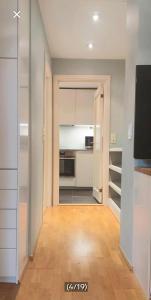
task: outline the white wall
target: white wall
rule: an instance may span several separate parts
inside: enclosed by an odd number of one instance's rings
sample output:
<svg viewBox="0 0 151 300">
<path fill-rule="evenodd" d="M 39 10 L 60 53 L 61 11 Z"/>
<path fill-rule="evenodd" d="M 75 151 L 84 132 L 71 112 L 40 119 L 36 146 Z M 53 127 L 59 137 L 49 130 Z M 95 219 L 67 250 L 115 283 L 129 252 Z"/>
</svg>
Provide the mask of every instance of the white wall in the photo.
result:
<svg viewBox="0 0 151 300">
<path fill-rule="evenodd" d="M 123 124 L 124 114 L 123 107 L 124 97 L 125 75 L 125 60 L 98 60 L 76 59 L 57 59 L 53 58 L 52 61 L 52 70 L 54 75 L 61 75 L 59 74 L 66 75 L 111 75 L 111 131 L 117 134 L 117 144 L 111 145 L 115 147 L 123 145 Z"/>
<path fill-rule="evenodd" d="M 128 51 L 126 63 L 126 85 L 125 89 L 124 112 L 124 131 L 123 135 L 124 139 L 123 148 L 124 149 L 123 154 L 122 197 L 121 228 L 121 247 L 127 258 L 132 265 L 133 263 L 133 223 L 134 213 L 133 209 L 134 201 L 133 196 L 134 198 L 134 170 L 135 164 L 142 165 L 142 161 L 135 161 L 133 157 L 134 137 L 130 140 L 128 140 L 128 128 L 131 123 L 134 127 L 135 99 L 135 80 L 136 64 L 151 64 L 151 29 L 150 25 L 151 13 L 151 9 L 150 0 L 140 1 L 142 0 L 129 0 L 128 3 L 127 18 L 128 40 Z"/>
<path fill-rule="evenodd" d="M 39 233 L 42 224 L 43 212 L 43 111 L 44 89 L 44 80 L 45 74 L 44 65 L 45 67 L 44 61 L 45 53 L 46 51 L 49 58 L 49 53 L 46 40 L 39 8 L 38 1 L 32 0 L 31 3 L 31 196 L 30 219 L 30 254 L 32 255 L 34 250 Z"/>
<path fill-rule="evenodd" d="M 85 136 L 93 136 L 94 134 L 94 128 L 89 126 L 60 126 L 60 145 L 60 149 L 78 149 L 82 150 L 85 149 Z"/>
</svg>

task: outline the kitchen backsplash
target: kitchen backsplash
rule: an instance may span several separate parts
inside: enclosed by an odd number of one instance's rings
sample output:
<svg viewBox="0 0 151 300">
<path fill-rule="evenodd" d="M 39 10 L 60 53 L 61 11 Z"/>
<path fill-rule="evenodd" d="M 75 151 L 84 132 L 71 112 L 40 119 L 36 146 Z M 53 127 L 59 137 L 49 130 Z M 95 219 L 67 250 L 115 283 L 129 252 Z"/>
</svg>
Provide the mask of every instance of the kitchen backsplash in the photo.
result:
<svg viewBox="0 0 151 300">
<path fill-rule="evenodd" d="M 60 126 L 60 149 L 78 149 L 82 150 L 85 149 L 85 136 L 93 136 L 94 134 L 94 130 L 93 126 L 87 125 L 80 126 L 74 125 L 76 126 Z"/>
</svg>

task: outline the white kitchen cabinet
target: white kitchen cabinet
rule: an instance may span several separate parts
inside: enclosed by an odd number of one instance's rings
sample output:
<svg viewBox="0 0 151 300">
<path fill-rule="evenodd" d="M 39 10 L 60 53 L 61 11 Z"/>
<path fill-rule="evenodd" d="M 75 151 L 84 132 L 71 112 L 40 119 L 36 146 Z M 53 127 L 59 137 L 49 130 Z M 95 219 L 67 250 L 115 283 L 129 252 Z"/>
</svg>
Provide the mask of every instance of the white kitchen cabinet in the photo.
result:
<svg viewBox="0 0 151 300">
<path fill-rule="evenodd" d="M 17 181 L 18 179 L 17 170 L 0 170 L 0 189 L 3 190 L 12 190 L 17 189 Z"/>
<path fill-rule="evenodd" d="M 0 190 L 0 210 L 6 209 L 10 210 L 8 209 L 16 209 L 17 207 L 17 203 L 18 191 L 16 190 L 9 190 L 3 189 L 5 190 Z M 1 172 L 3 172 L 2 170 Z M 11 173 L 11 170 L 10 171 Z"/>
<path fill-rule="evenodd" d="M 0 0 L 0 57 L 2 58 L 6 57 L 5 58 L 11 57 L 12 58 L 17 57 L 17 19 L 19 18 L 13 18 L 13 11 L 17 11 L 17 0 Z"/>
<path fill-rule="evenodd" d="M 16 218 L 17 220 L 16 215 L 16 210 L 0 210 L 0 229 L 16 229 L 16 224 L 17 226 L 16 221 L 17 223 Z"/>
<path fill-rule="evenodd" d="M 94 90 L 81 89 L 76 91 L 76 124 L 87 125 L 93 125 L 94 123 L 94 112 L 93 108 L 94 98 Z"/>
<path fill-rule="evenodd" d="M 93 152 L 91 151 L 77 151 L 76 156 L 76 186 L 79 187 L 93 187 Z"/>
<path fill-rule="evenodd" d="M 0 249 L 0 278 L 4 279 L 1 281 L 6 282 L 15 282 L 16 272 L 16 249 Z"/>
<path fill-rule="evenodd" d="M 133 260 L 134 270 L 140 283 L 144 290 L 149 300 L 150 288 L 151 288 L 150 283 L 151 276 L 150 272 L 151 260 L 151 176 L 147 175 L 137 172 L 135 172 L 134 179 L 135 186 L 134 193 L 134 222 L 133 233 L 134 237 L 133 244 Z"/>
<path fill-rule="evenodd" d="M 17 169 L 17 141 L 18 137 L 17 114 L 17 59 L 0 59 L 0 141 L 1 145 L 0 150 L 0 169 Z"/>
<path fill-rule="evenodd" d="M 93 112 L 94 90 L 66 89 L 60 89 L 59 92 L 59 124 L 74 125 L 72 124 L 83 125 L 93 125 L 94 123 L 93 116 Z"/>
<path fill-rule="evenodd" d="M 59 100 L 59 124 L 68 124 L 72 125 L 76 123 L 75 118 L 76 100 L 76 90 L 70 89 L 60 89 L 59 92 L 59 96 L 58 94 Z"/>
<path fill-rule="evenodd" d="M 0 229 L 0 249 L 16 249 L 17 242 L 17 238 L 16 229 Z"/>
</svg>

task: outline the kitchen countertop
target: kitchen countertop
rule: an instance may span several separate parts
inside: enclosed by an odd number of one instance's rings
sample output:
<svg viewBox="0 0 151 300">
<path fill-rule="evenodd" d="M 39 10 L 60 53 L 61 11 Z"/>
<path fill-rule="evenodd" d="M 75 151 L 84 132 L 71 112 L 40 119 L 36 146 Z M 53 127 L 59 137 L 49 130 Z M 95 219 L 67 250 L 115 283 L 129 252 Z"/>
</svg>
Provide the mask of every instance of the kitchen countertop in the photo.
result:
<svg viewBox="0 0 151 300">
<path fill-rule="evenodd" d="M 145 167 L 147 168 L 140 167 L 136 167 L 135 170 L 136 171 L 147 175 L 151 176 L 151 166 L 150 168 L 148 167 L 149 168 Z"/>
</svg>

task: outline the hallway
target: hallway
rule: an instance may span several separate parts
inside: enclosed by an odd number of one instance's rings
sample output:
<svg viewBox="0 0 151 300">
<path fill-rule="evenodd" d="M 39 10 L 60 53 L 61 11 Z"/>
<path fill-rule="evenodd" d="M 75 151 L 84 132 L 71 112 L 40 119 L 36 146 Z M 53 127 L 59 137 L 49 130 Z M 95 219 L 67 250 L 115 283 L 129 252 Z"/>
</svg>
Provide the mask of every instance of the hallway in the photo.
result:
<svg viewBox="0 0 151 300">
<path fill-rule="evenodd" d="M 128 269 L 122 258 L 118 247 L 119 243 L 119 225 L 109 209 L 102 206 L 64 206 L 48 209 L 45 215 L 43 228 L 42 228 L 34 260 L 29 262 L 28 267 L 25 272 L 16 300 L 64 300 L 68 299 L 105 300 L 143 300 L 144 298 L 133 274 Z M 88 293 L 64 293 L 64 281 L 86 281 L 89 285 L 89 289 Z"/>
</svg>

